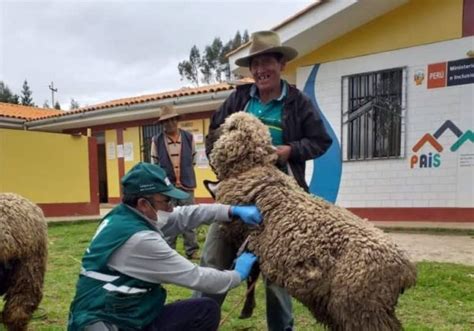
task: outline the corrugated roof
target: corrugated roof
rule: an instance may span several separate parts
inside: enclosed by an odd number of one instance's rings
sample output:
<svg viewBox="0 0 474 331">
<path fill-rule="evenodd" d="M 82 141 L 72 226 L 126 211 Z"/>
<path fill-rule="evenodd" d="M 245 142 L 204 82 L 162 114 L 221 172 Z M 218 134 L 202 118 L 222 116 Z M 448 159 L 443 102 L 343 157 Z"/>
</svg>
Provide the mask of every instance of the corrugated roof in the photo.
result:
<svg viewBox="0 0 474 331">
<path fill-rule="evenodd" d="M 6 103 L 0 102 L 0 117 L 4 117 L 20 119 L 28 120 L 42 118 L 46 117 L 53 116 L 65 113 L 64 111 L 53 109 L 35 107 L 13 104 Z"/>
<path fill-rule="evenodd" d="M 167 99 L 179 97 L 195 95 L 230 90 L 235 88 L 235 86 L 227 83 L 222 83 L 218 84 L 210 85 L 194 88 L 183 88 L 176 90 L 158 93 L 126 98 L 119 99 L 84 107 L 71 111 L 63 112 L 56 114 L 42 117 L 45 118 L 67 116 L 72 114 L 83 113 L 98 110 L 123 106 L 127 106 L 150 102 Z M 43 119 L 38 117 L 34 120 Z"/>
</svg>

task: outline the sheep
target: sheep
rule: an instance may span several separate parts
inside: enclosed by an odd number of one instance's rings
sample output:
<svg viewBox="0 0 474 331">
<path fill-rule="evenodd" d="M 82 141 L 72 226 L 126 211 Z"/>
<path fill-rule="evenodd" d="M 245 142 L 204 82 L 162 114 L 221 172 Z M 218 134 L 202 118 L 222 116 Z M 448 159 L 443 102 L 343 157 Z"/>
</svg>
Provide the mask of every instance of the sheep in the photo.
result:
<svg viewBox="0 0 474 331">
<path fill-rule="evenodd" d="M 8 330 L 20 331 L 27 330 L 27 325 L 33 313 L 37 308 L 43 296 L 43 284 L 47 260 L 47 228 L 42 210 L 30 201 L 14 193 L 0 193 L 0 296 L 4 296 L 5 303 L 2 315 L 2 320 Z"/>
<path fill-rule="evenodd" d="M 394 313 L 399 295 L 406 289 L 414 285 L 416 280 L 416 269 L 406 256 L 381 230 L 347 210 L 307 193 L 299 187 L 294 179 L 278 170 L 274 165 L 277 157 L 271 142 L 268 130 L 256 117 L 243 112 L 237 112 L 226 119 L 222 126 L 220 137 L 215 141 L 210 157 L 210 163 L 220 181 L 216 191 L 217 202 L 231 204 L 256 204 L 263 215 L 263 226 L 250 232 L 236 221 L 222 227 L 223 234 L 235 245 L 250 233 L 248 248 L 259 257 L 261 271 L 270 281 L 287 289 L 290 294 L 304 304 L 318 321 L 332 330 L 401 330 L 401 324 Z"/>
</svg>

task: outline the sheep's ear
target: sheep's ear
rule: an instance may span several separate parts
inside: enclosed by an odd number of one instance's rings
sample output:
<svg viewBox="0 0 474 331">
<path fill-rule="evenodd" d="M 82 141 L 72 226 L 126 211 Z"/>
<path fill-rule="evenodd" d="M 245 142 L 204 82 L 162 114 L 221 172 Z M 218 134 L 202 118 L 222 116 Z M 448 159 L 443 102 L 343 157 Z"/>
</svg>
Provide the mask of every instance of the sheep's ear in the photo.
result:
<svg viewBox="0 0 474 331">
<path fill-rule="evenodd" d="M 208 192 L 209 192 L 213 199 L 215 199 L 215 193 L 217 190 L 219 183 L 219 181 L 215 181 L 205 180 L 204 179 L 203 184 Z"/>
</svg>

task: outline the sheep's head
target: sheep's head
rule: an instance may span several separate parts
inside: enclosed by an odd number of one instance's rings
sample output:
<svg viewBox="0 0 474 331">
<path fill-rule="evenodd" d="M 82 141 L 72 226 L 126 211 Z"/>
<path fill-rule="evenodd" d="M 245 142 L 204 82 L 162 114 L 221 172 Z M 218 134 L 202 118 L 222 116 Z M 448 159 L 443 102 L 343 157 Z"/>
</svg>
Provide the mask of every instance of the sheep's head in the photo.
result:
<svg viewBox="0 0 474 331">
<path fill-rule="evenodd" d="M 277 158 L 275 150 L 272 146 L 270 134 L 268 128 L 258 119 L 253 115 L 243 112 L 237 112 L 227 118 L 221 127 L 220 136 L 214 144 L 210 157 L 210 163 L 216 173 L 219 180 L 234 176 L 246 171 L 256 166 L 260 166 L 270 164 L 274 164 Z"/>
</svg>

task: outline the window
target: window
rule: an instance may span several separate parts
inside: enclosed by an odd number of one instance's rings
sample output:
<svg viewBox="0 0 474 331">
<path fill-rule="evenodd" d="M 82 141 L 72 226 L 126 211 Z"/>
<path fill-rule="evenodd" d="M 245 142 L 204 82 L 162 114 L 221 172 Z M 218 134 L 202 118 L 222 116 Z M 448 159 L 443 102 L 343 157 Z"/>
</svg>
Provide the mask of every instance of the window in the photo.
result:
<svg viewBox="0 0 474 331">
<path fill-rule="evenodd" d="M 403 144 L 404 140 L 404 121 L 403 114 L 405 98 L 405 70 L 401 68 L 392 69 L 342 77 L 342 85 L 343 97 L 342 101 L 343 155 L 343 160 L 361 160 L 402 157 L 404 152 Z"/>
<path fill-rule="evenodd" d="M 152 125 L 146 125 L 142 127 L 142 141 L 141 150 L 143 158 L 141 159 L 145 162 L 151 162 L 150 158 L 151 158 L 150 152 L 152 139 L 153 136 L 158 134 L 162 132 L 162 129 L 161 124 L 156 124 Z"/>
</svg>

